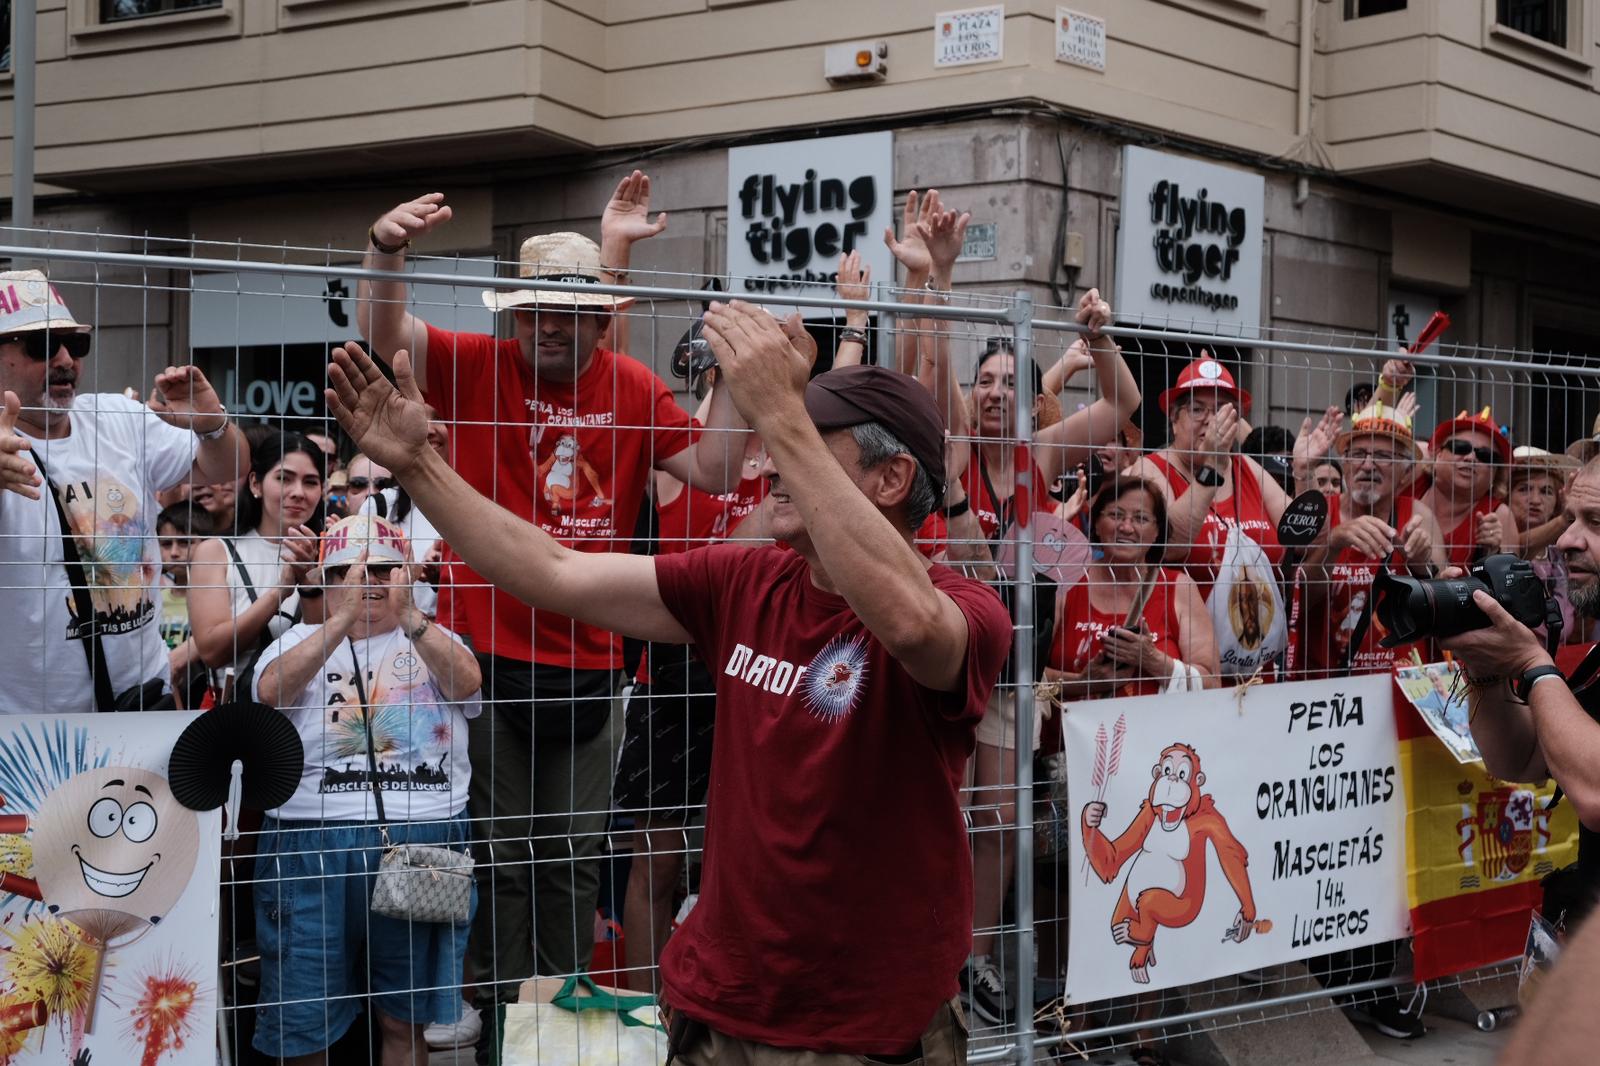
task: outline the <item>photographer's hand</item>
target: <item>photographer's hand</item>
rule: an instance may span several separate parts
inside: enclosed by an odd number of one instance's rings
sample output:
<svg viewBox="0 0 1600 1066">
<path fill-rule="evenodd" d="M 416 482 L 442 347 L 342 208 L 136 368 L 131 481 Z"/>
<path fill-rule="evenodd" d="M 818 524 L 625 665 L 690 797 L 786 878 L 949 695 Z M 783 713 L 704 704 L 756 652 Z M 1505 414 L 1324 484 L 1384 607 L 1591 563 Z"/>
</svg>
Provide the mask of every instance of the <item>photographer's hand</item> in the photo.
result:
<svg viewBox="0 0 1600 1066">
<path fill-rule="evenodd" d="M 1518 678 L 1532 667 L 1553 664 L 1552 659 L 1535 633 L 1510 615 L 1488 592 L 1480 589 L 1473 592 L 1473 602 L 1490 620 L 1491 626 L 1440 639 L 1439 644 L 1462 662 L 1469 678 Z"/>
</svg>

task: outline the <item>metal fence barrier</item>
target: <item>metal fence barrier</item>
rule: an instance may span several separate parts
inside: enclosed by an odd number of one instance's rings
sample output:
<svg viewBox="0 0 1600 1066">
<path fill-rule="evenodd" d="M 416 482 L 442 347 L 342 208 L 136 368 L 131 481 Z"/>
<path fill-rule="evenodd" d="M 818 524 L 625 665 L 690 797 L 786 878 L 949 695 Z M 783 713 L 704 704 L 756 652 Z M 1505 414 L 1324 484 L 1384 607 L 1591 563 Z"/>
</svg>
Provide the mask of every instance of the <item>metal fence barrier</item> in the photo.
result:
<svg viewBox="0 0 1600 1066">
<path fill-rule="evenodd" d="M 17 265 L 44 268 L 81 320 L 98 325 L 96 353 L 84 367 L 85 392 L 147 391 L 156 371 L 169 364 L 201 364 L 237 412 L 254 382 L 281 383 L 279 409 L 252 420 L 336 439 L 346 469 L 353 456 L 321 406 L 319 368 L 338 329 L 355 340 L 354 286 L 392 276 L 360 267 L 360 253 L 187 243 L 38 231 L 0 250 Z M 1031 1062 L 1038 1056 L 1123 1048 L 1328 1010 L 1351 997 L 1409 985 L 1403 966 L 1365 980 L 1333 973 L 1325 986 L 1311 985 L 1297 966 L 1272 968 L 1131 1002 L 1063 1003 L 1059 995 L 1066 930 L 1064 857 L 1035 855 L 1050 832 L 1049 779 L 1035 780 L 1050 744 L 1035 759 L 1033 686 L 1007 683 L 1015 727 L 996 764 L 977 763 L 967 815 L 986 907 L 974 932 L 988 937 L 1012 1007 L 999 1023 L 974 1021 L 971 1060 Z M 1074 371 L 1042 398 L 1028 372 L 983 387 L 1001 403 L 1002 430 L 961 434 L 988 480 L 983 447 L 1020 457 L 1011 481 L 1018 498 L 1048 501 L 1035 513 L 1059 516 L 1083 506 L 1073 468 L 1062 485 L 1034 483 L 1039 427 L 1074 417 L 1097 401 L 1126 399 L 1085 384 L 1069 350 L 1083 332 L 1069 308 L 1038 306 L 1027 293 L 987 294 L 960 289 L 946 302 L 907 302 L 914 295 L 880 285 L 873 299 L 847 300 L 825 291 L 783 298 L 807 313 L 825 363 L 836 359 L 841 321 L 850 313 L 871 315 L 866 357 L 891 366 L 900 359 L 947 359 L 970 405 L 979 357 L 991 337 L 1008 337 L 1018 365 Z M 654 914 L 691 904 L 700 839 L 700 802 L 620 808 L 608 782 L 567 780 L 564 797 L 521 832 L 500 835 L 494 865 L 499 875 L 578 877 L 579 909 L 534 890 L 534 913 L 494 918 L 551 936 L 545 908 L 565 908 L 558 951 L 586 968 L 595 944 L 614 950 L 629 878 L 651 878 L 652 859 L 670 857 L 671 891 L 653 885 Z M 1180 322 L 1140 322 L 1111 328 L 1141 396 L 1131 418 L 1144 440 L 1121 439 L 1120 462 L 1154 449 L 1170 431 L 1157 399 L 1204 350 L 1256 394 L 1251 424 L 1288 431 L 1253 455 L 1280 474 L 1302 419 L 1343 404 L 1348 389 L 1373 383 L 1395 351 L 1379 338 L 1267 329 L 1245 336 L 1217 335 Z M 1600 368 L 1540 353 L 1449 347 L 1412 356 L 1418 428 L 1487 407 L 1520 443 L 1557 453 L 1588 437 L 1600 404 Z M 418 287 L 406 309 L 421 320 L 495 326 L 477 302 L 476 289 L 627 295 L 640 301 L 611 325 L 611 341 L 668 380 L 690 408 L 696 400 L 669 370 L 674 347 L 711 297 L 701 276 L 667 275 L 624 287 L 514 278 L 515 264 L 424 259 L 405 280 Z M 227 1061 L 251 1061 L 241 1034 L 249 1029 L 261 951 L 244 918 L 252 895 L 313 875 L 259 875 L 241 860 L 224 866 L 221 889 L 227 900 L 219 1012 Z M 964 545 L 1010 555 L 1002 576 L 1015 617 L 1014 677 L 1037 678 L 1033 519 L 1025 512 L 999 536 Z M 607 980 L 650 989 L 653 969 L 635 946 L 662 938 L 622 922 L 626 954 L 596 967 Z M 0 590 L 9 617 L 32 618 L 48 583 L 10 580 Z M 621 692 L 595 733 L 607 767 L 614 767 L 625 731 Z M 530 972 L 457 973 L 450 984 L 416 981 L 412 992 L 530 979 Z M 528 425 L 519 411 L 500 419 L 440 419 L 454 436 Z M 362 769 L 354 731 L 341 740 L 342 772 Z M 1504 977 L 1503 965 L 1439 982 L 1458 985 Z M 188 484 L 182 494 L 225 512 L 214 490 Z M 238 326 L 232 345 L 214 341 L 230 303 Z M 162 535 L 192 548 L 210 535 L 195 528 Z M 529 696 L 535 718 L 542 706 L 574 708 L 572 700 Z M 487 818 L 469 808 L 465 816 L 475 834 L 488 836 Z M 594 925 L 581 908 L 592 899 L 608 921 Z M 459 370 L 451 391 L 484 387 Z M 271 337 L 273 312 L 294 336 Z M 636 530 L 616 528 L 604 535 L 632 542 Z M 1092 448 L 1077 448 L 1089 478 Z M 495 906 L 490 893 L 481 890 L 479 908 Z M 1588 640 L 1581 621 L 1568 639 Z M 385 476 L 368 468 L 367 488 Z M 110 358 L 125 370 L 99 369 Z M 326 308 L 328 322 L 309 325 Z"/>
</svg>

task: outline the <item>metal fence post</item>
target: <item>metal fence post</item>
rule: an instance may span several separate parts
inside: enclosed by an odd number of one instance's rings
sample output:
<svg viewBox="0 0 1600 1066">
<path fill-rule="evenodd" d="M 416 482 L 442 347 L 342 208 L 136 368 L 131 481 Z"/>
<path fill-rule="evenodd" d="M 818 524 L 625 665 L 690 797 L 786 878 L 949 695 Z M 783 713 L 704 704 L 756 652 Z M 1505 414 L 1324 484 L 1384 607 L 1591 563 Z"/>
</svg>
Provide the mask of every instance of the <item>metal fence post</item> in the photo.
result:
<svg viewBox="0 0 1600 1066">
<path fill-rule="evenodd" d="M 1033 485 L 1031 448 L 1033 432 L 1034 377 L 1022 370 L 1033 361 L 1033 299 L 1027 291 L 1019 290 L 1011 309 L 1015 366 L 1015 434 L 1013 507 L 1015 544 L 1015 645 L 1013 650 L 1016 706 L 1015 713 L 1016 873 L 1013 879 L 1017 932 L 1016 952 L 1017 978 L 1013 1000 L 1017 1015 L 1018 1064 L 1031 1066 L 1034 1058 L 1034 897 L 1033 752 L 1031 739 L 1034 719 L 1034 584 L 1031 511 L 1037 495 L 1047 487 Z"/>
</svg>

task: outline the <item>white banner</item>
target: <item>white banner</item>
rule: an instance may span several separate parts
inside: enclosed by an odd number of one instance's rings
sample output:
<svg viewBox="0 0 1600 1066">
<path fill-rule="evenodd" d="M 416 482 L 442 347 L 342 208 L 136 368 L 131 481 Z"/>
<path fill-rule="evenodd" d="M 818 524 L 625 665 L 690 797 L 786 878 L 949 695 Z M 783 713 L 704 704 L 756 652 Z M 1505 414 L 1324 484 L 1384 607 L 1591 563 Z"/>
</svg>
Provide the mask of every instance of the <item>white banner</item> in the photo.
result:
<svg viewBox="0 0 1600 1066">
<path fill-rule="evenodd" d="M 220 811 L 189 811 L 174 799 L 166 778 L 169 755 L 181 731 L 199 712 L 8 717 L 0 726 L 0 870 L 0 987 L 0 1060 L 9 1063 L 148 1062 L 168 1066 L 199 1066 L 215 1061 Z"/>
<path fill-rule="evenodd" d="M 763 302 L 776 313 L 785 313 L 780 300 L 783 295 L 833 296 L 840 254 L 858 250 L 875 284 L 893 284 L 895 263 L 881 236 L 893 220 L 893 133 L 882 132 L 736 147 L 728 151 L 728 215 L 726 257 L 731 293 L 742 298 Z M 839 312 L 826 308 L 804 308 L 805 318 L 832 318 Z"/>
<path fill-rule="evenodd" d="M 1072 928 L 1066 995 L 1079 1003 L 1181 985 L 1406 936 L 1404 803 L 1389 676 L 1376 676 L 1253 687 L 1241 698 L 1233 687 L 1186 695 L 1099 700 L 1073 704 L 1064 717 L 1072 856 L 1066 871 Z"/>
<path fill-rule="evenodd" d="M 1245 170 L 1135 146 L 1125 146 L 1114 299 L 1118 313 L 1154 324 L 1168 322 L 1248 335 L 1262 324 L 1261 299 L 1263 255 L 1264 178 Z"/>
</svg>

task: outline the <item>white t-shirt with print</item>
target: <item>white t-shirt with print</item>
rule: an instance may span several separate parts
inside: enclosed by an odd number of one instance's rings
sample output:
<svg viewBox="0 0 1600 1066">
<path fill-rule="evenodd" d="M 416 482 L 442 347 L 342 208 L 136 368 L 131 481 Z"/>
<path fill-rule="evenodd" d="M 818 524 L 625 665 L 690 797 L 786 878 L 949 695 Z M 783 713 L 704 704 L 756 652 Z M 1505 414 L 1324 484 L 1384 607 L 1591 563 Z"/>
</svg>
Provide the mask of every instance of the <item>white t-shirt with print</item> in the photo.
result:
<svg viewBox="0 0 1600 1066">
<path fill-rule="evenodd" d="M 435 820 L 452 816 L 465 808 L 470 772 L 466 722 L 481 712 L 480 692 L 459 703 L 447 701 L 406 635 L 397 628 L 386 634 L 354 641 L 371 707 L 372 732 L 386 818 L 391 821 Z M 305 753 L 300 785 L 289 801 L 270 814 L 280 819 L 375 821 L 365 728 L 349 639 L 328 650 L 327 661 L 292 707 L 280 708 L 300 733 Z M 321 625 L 301 624 L 292 628 L 264 651 L 253 675 L 256 686 L 271 663 L 303 641 L 320 639 Z"/>
<path fill-rule="evenodd" d="M 113 695 L 152 679 L 167 677 L 167 652 L 159 631 L 161 560 L 154 527 L 158 508 L 154 495 L 185 480 L 193 465 L 199 445 L 194 433 L 171 426 L 141 404 L 116 394 L 77 395 L 70 411 L 71 433 L 63 439 L 29 440 L 72 525 L 80 557 L 89 565 L 88 579 Z M 42 488 L 39 501 L 0 491 L 0 616 L 8 621 L 6 639 L 0 642 L 0 714 L 74 713 L 95 711 L 94 688 L 78 627 L 72 590 L 63 561 L 63 547 L 56 509 Z"/>
</svg>

